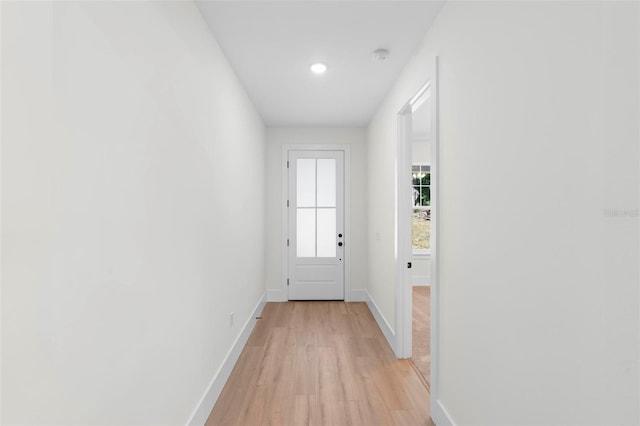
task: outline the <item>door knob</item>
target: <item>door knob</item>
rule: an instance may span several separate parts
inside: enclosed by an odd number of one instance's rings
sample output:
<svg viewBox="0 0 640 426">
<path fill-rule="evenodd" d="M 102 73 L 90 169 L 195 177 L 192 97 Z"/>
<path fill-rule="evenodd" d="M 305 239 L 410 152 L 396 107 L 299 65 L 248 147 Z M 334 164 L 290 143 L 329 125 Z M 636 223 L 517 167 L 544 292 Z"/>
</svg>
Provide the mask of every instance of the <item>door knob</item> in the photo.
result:
<svg viewBox="0 0 640 426">
<path fill-rule="evenodd" d="M 342 247 L 340 246 L 343 246 L 343 244 L 344 243 L 340 242 L 339 241 L 338 246 Z"/>
</svg>

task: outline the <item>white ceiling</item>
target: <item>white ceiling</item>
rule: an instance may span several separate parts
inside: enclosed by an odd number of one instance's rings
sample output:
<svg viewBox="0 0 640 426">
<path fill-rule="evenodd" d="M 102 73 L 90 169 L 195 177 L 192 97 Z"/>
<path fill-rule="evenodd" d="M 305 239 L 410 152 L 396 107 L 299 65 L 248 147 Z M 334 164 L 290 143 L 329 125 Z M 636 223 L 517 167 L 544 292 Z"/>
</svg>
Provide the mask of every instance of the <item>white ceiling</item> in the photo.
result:
<svg viewBox="0 0 640 426">
<path fill-rule="evenodd" d="M 423 38 L 444 1 L 225 1 L 198 0 L 198 5 L 211 30 L 268 126 L 365 126 Z M 311 73 L 308 67 L 315 62 L 324 62 L 330 67 L 324 75 L 318 76 Z M 392 52 L 386 61 L 380 62 L 373 61 L 372 52 L 380 47 Z"/>
</svg>

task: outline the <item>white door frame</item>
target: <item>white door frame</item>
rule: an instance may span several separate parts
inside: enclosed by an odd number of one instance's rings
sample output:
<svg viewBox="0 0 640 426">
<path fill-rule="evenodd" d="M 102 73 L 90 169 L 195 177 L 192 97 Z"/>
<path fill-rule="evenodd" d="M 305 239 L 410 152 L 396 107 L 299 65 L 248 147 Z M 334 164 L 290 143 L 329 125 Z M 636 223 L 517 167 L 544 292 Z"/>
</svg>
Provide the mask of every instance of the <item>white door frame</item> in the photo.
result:
<svg viewBox="0 0 640 426">
<path fill-rule="evenodd" d="M 410 358 L 412 354 L 412 272 L 407 263 L 412 262 L 412 233 L 411 220 L 412 190 L 410 179 L 412 167 L 412 106 L 418 96 L 416 96 L 403 107 L 398 114 L 398 135 L 396 175 L 396 230 L 396 245 L 395 249 L 397 262 L 396 269 L 396 343 L 395 353 L 398 358 Z"/>
<path fill-rule="evenodd" d="M 288 173 L 287 164 L 289 151 L 342 151 L 344 155 L 344 254 L 343 258 L 344 268 L 344 301 L 352 301 L 351 288 L 351 266 L 350 262 L 351 256 L 351 249 L 350 203 L 351 199 L 350 194 L 351 189 L 350 180 L 350 146 L 346 144 L 284 144 L 282 148 L 281 175 L 282 194 L 281 233 L 282 266 L 281 273 L 281 301 L 288 301 L 287 277 L 289 269 L 288 249 L 287 245 L 288 231 L 288 217 L 289 209 L 287 208 L 288 192 Z"/>
<path fill-rule="evenodd" d="M 411 233 L 411 186 L 410 181 L 412 161 L 411 151 L 412 147 L 411 128 L 412 107 L 429 88 L 432 101 L 431 120 L 432 125 L 431 158 L 431 270 L 430 308 L 431 322 L 430 346 L 431 358 L 430 397 L 431 413 L 439 412 L 436 407 L 439 396 L 438 374 L 439 370 L 439 315 L 438 306 L 439 290 L 438 269 L 439 259 L 438 255 L 439 179 L 439 156 L 438 93 L 438 57 L 435 56 L 427 74 L 427 81 L 401 109 L 398 113 L 398 136 L 396 174 L 396 202 L 396 255 L 397 260 L 396 283 L 396 342 L 395 353 L 398 358 L 410 358 L 412 353 L 412 270 L 407 267 L 407 262 L 412 262 Z"/>
</svg>

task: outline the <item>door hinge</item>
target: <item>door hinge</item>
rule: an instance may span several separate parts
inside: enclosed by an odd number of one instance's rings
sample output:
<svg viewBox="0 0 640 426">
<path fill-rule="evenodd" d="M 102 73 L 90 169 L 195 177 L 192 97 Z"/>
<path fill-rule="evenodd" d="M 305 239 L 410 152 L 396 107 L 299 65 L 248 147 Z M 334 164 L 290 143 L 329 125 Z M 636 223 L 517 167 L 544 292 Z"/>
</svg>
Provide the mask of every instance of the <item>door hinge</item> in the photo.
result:
<svg viewBox="0 0 640 426">
<path fill-rule="evenodd" d="M 289 278 L 287 278 L 287 286 L 289 286 Z"/>
<path fill-rule="evenodd" d="M 287 200 L 287 207 L 289 207 L 289 200 Z"/>
<path fill-rule="evenodd" d="M 289 239 L 287 239 L 287 247 L 289 247 Z"/>
<path fill-rule="evenodd" d="M 287 168 L 289 168 L 289 162 L 287 159 Z"/>
<path fill-rule="evenodd" d="M 412 263 L 410 262 L 407 263 L 407 268 L 410 268 L 408 269 L 412 268 Z"/>
</svg>

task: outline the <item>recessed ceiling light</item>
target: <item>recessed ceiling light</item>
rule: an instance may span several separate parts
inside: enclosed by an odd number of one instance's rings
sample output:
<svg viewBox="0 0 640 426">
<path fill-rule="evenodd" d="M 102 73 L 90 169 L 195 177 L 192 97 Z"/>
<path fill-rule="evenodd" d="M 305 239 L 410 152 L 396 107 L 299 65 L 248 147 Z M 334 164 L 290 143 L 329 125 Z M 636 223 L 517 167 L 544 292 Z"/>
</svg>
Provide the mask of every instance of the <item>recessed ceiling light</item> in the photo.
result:
<svg viewBox="0 0 640 426">
<path fill-rule="evenodd" d="M 316 63 L 310 66 L 311 71 L 316 74 L 323 74 L 327 69 L 327 65 L 326 65 L 322 63 Z"/>
</svg>

